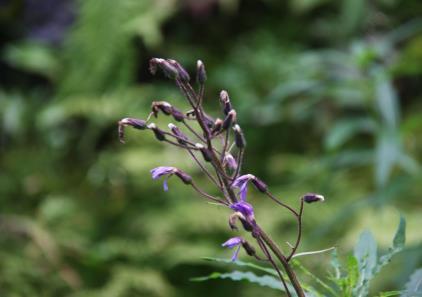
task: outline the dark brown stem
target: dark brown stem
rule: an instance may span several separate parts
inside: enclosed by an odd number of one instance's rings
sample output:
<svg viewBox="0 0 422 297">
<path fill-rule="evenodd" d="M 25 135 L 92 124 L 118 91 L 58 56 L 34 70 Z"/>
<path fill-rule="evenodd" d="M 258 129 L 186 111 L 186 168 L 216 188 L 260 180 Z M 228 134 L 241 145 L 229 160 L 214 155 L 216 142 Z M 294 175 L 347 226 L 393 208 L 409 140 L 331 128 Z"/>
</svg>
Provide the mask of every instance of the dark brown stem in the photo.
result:
<svg viewBox="0 0 422 297">
<path fill-rule="evenodd" d="M 187 148 L 188 152 L 194 160 L 202 170 L 215 185 L 220 188 L 221 184 L 221 182 L 219 186 L 219 184 L 211 174 L 205 167 L 198 159 L 193 152 L 189 149 L 188 150 Z"/>
<path fill-rule="evenodd" d="M 304 291 L 303 290 L 298 280 L 294 271 L 283 254 L 278 246 L 262 229 L 258 227 L 259 229 L 259 234 L 262 239 L 269 248 L 275 255 L 279 260 L 283 267 L 291 283 L 294 288 L 297 295 L 297 297 L 305 297 Z"/>
<path fill-rule="evenodd" d="M 286 260 L 289 262 L 296 252 L 301 240 L 302 230 L 302 218 L 304 206 L 304 202 L 302 197 L 301 202 L 299 213 L 297 217 L 298 229 L 297 238 L 295 243 L 290 254 L 287 258 Z"/>
<path fill-rule="evenodd" d="M 202 190 L 198 187 L 192 181 L 191 185 L 197 192 L 209 200 L 213 201 L 213 202 L 227 206 L 229 206 L 229 204 L 225 201 L 212 196 L 208 194 Z"/>
<path fill-rule="evenodd" d="M 296 217 L 300 216 L 299 215 L 298 212 L 291 207 L 277 199 L 271 192 L 267 191 L 265 194 L 278 204 L 284 207 L 290 211 Z"/>
<path fill-rule="evenodd" d="M 258 236 L 257 241 L 261 249 L 266 256 L 268 260 L 276 271 L 282 283 L 286 293 L 288 297 L 291 297 L 291 294 L 284 279 L 284 278 L 281 273 L 276 264 L 273 260 L 267 248 L 260 238 Z"/>
</svg>

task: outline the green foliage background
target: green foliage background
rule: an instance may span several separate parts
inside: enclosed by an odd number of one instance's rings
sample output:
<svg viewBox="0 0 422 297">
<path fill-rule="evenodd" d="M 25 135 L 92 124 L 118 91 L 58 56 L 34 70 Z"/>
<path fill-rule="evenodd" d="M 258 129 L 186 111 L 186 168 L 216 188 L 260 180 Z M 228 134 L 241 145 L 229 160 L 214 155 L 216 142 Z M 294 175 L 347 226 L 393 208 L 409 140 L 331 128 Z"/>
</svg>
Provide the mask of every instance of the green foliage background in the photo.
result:
<svg viewBox="0 0 422 297">
<path fill-rule="evenodd" d="M 149 76 L 147 68 L 148 58 L 155 57 L 174 57 L 193 72 L 197 59 L 204 60 L 208 73 L 206 103 L 211 111 L 217 112 L 218 90 L 229 90 L 248 141 L 245 169 L 266 181 L 275 194 L 292 204 L 305 192 L 317 192 L 326 196 L 326 203 L 306 208 L 302 251 L 338 246 L 340 256 L 346 258 L 363 229 L 372 229 L 381 249 L 388 249 L 400 212 L 408 219 L 406 249 L 375 280 L 369 291 L 374 295 L 380 290 L 401 290 L 413 271 L 422 264 L 421 212 L 422 174 L 420 164 L 422 153 L 422 4 L 419 0 L 340 0 L 241 1 L 237 0 L 181 1 L 171 0 L 89 0 L 71 1 L 75 17 L 57 44 L 33 37 L 24 16 L 36 12 L 41 3 L 15 0 L 0 4 L 1 43 L 0 54 L 0 295 L 5 296 L 263 296 L 279 296 L 278 292 L 251 284 L 227 281 L 189 282 L 189 278 L 212 273 L 218 264 L 201 260 L 203 256 L 229 257 L 229 252 L 219 247 L 231 234 L 227 227 L 227 210 L 205 204 L 189 188 L 172 181 L 168 193 L 163 192 L 160 183 L 151 181 L 148 170 L 159 165 L 174 165 L 190 172 L 210 192 L 214 191 L 182 152 L 156 143 L 150 134 L 129 130 L 125 147 L 118 143 L 116 122 L 126 116 L 146 118 L 152 100 L 164 99 L 182 108 L 188 107 L 170 81 Z M 292 239 L 296 228 L 285 212 L 274 207 L 270 201 L 252 191 L 250 199 L 256 206 L 256 217 L 281 243 Z M 320 277 L 331 272 L 329 255 L 304 258 L 302 264 Z M 304 282 L 313 280 L 302 274 Z"/>
</svg>

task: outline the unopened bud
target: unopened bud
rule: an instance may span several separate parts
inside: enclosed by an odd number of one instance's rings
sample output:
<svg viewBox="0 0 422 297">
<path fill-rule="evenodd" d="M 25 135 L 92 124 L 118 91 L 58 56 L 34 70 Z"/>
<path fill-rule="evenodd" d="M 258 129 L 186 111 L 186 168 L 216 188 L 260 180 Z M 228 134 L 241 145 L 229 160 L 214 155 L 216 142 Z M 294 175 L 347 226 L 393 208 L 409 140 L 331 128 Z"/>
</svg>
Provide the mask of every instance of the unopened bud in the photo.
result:
<svg viewBox="0 0 422 297">
<path fill-rule="evenodd" d="M 181 66 L 181 64 L 174 60 L 170 59 L 166 60 L 178 71 L 178 76 L 181 81 L 186 83 L 190 81 L 190 76 L 186 70 Z"/>
<path fill-rule="evenodd" d="M 194 145 L 196 146 L 195 147 L 199 149 L 201 152 L 205 161 L 207 162 L 211 162 L 213 158 L 212 159 L 212 154 L 209 149 L 208 149 L 203 145 L 198 143 Z"/>
<path fill-rule="evenodd" d="M 214 123 L 214 125 L 211 132 L 214 134 L 216 134 L 221 131 L 223 123 L 224 122 L 220 119 L 218 117 Z"/>
<path fill-rule="evenodd" d="M 147 126 L 147 128 L 152 130 L 157 140 L 162 141 L 164 141 L 166 138 L 164 132 L 160 129 L 153 123 L 152 123 Z"/>
<path fill-rule="evenodd" d="M 223 159 L 223 166 L 233 171 L 237 169 L 237 163 L 234 157 L 230 153 L 226 153 Z"/>
<path fill-rule="evenodd" d="M 245 219 L 243 215 L 239 212 L 235 212 L 229 216 L 229 225 L 232 230 L 238 230 L 237 226 L 237 222 L 239 218 Z"/>
<path fill-rule="evenodd" d="M 256 253 L 256 251 L 253 246 L 252 246 L 245 240 L 243 241 L 242 242 L 242 246 L 246 252 L 249 256 L 254 256 Z"/>
<path fill-rule="evenodd" d="M 176 137 L 177 135 L 177 142 L 180 144 L 185 145 L 186 143 L 185 139 L 186 140 L 188 140 L 188 138 L 178 127 L 171 123 L 169 124 L 168 125 L 169 128 Z"/>
<path fill-rule="evenodd" d="M 131 118 L 124 118 L 118 122 L 118 129 L 119 139 L 121 143 L 125 143 L 124 139 L 125 133 L 125 128 L 126 126 L 130 126 L 137 129 L 144 130 L 146 127 L 146 122 L 143 120 Z"/>
<path fill-rule="evenodd" d="M 183 183 L 187 184 L 191 184 L 192 182 L 192 177 L 183 171 L 179 169 L 177 169 L 174 174 L 178 177 L 183 181 Z"/>
<path fill-rule="evenodd" d="M 210 116 L 204 113 L 204 121 L 207 127 L 211 129 L 213 128 L 215 120 Z"/>
<path fill-rule="evenodd" d="M 302 199 L 303 199 L 304 202 L 309 203 L 319 202 L 318 201 L 324 202 L 325 199 L 324 196 L 318 194 L 312 193 L 308 193 L 304 195 Z"/>
<path fill-rule="evenodd" d="M 167 61 L 163 59 L 159 58 L 154 58 L 150 60 L 149 70 L 150 69 L 151 74 L 155 75 L 157 71 L 157 67 L 160 67 L 165 75 L 171 79 L 175 79 L 179 77 L 179 73 L 177 69 Z"/>
<path fill-rule="evenodd" d="M 235 139 L 235 143 L 238 148 L 244 148 L 246 145 L 246 141 L 243 133 L 239 125 L 236 124 L 233 128 L 234 132 Z"/>
<path fill-rule="evenodd" d="M 229 129 L 232 124 L 236 122 L 237 118 L 237 114 L 235 110 L 233 108 L 227 115 L 222 125 L 222 129 L 224 130 Z"/>
<path fill-rule="evenodd" d="M 165 101 L 154 101 L 152 104 L 153 110 L 154 112 L 154 107 L 158 108 L 160 110 L 166 115 L 170 115 L 172 112 L 172 105 L 169 103 Z"/>
<path fill-rule="evenodd" d="M 263 193 L 266 193 L 268 189 L 267 185 L 261 180 L 256 177 L 250 181 L 252 181 L 252 182 L 259 191 Z"/>
<path fill-rule="evenodd" d="M 197 63 L 197 78 L 196 78 L 198 83 L 202 85 L 204 84 L 207 78 L 204 64 L 203 63 L 201 60 L 198 60 Z"/>
<path fill-rule="evenodd" d="M 232 107 L 229 96 L 227 92 L 228 91 L 222 90 L 220 93 L 220 100 L 223 107 L 223 111 L 226 116 L 232 109 Z"/>
<path fill-rule="evenodd" d="M 172 107 L 171 112 L 171 113 L 173 117 L 176 121 L 181 122 L 183 121 L 185 117 L 184 113 L 177 109 L 178 108 Z"/>
</svg>

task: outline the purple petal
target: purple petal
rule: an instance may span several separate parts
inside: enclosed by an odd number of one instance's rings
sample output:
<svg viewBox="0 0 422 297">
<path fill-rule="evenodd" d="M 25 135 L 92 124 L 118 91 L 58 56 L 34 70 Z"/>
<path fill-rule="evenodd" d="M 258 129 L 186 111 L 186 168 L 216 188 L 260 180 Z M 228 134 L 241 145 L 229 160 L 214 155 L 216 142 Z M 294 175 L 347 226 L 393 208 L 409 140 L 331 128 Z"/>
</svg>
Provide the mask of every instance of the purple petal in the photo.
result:
<svg viewBox="0 0 422 297">
<path fill-rule="evenodd" d="M 231 205 L 230 208 L 236 211 L 241 213 L 244 217 L 253 219 L 254 217 L 254 211 L 252 205 L 246 202 L 242 201 L 243 202 L 238 202 L 234 204 Z"/>
<path fill-rule="evenodd" d="M 236 246 L 240 245 L 242 243 L 243 239 L 240 237 L 233 237 L 231 238 L 222 244 L 223 247 L 227 247 L 231 249 Z"/>
<path fill-rule="evenodd" d="M 167 193 L 168 189 L 168 178 L 165 178 L 163 184 L 164 191 L 166 191 Z"/>
<path fill-rule="evenodd" d="M 231 258 L 231 261 L 235 262 L 237 260 L 239 252 L 240 252 L 241 246 L 239 245 L 237 249 L 233 252 L 233 254 Z"/>
</svg>

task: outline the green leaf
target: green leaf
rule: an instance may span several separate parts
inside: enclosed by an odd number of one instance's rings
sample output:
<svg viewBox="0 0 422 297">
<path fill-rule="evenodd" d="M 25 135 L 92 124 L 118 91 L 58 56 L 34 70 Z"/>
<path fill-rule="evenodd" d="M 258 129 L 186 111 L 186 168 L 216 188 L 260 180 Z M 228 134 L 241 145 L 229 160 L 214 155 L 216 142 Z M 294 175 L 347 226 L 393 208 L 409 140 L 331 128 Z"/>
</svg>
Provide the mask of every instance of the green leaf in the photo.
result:
<svg viewBox="0 0 422 297">
<path fill-rule="evenodd" d="M 422 296 L 422 268 L 417 270 L 410 276 L 410 278 L 408 282 L 407 282 L 405 286 L 405 290 L 400 297 L 411 297 Z"/>
<path fill-rule="evenodd" d="M 328 133 L 325 139 L 325 147 L 328 149 L 335 149 L 341 146 L 356 134 L 360 132 L 374 132 L 377 124 L 374 120 L 367 118 L 358 118 L 356 119 L 349 119 L 338 121 Z"/>
<path fill-rule="evenodd" d="M 395 235 L 393 241 L 393 245 L 388 251 L 385 255 L 381 256 L 377 264 L 374 274 L 379 272 L 381 269 L 383 267 L 390 262 L 392 257 L 403 249 L 405 244 L 405 240 L 406 222 L 403 216 L 400 216 L 399 226 L 398 227 Z"/>
<path fill-rule="evenodd" d="M 359 282 L 357 284 L 357 289 L 367 287 L 367 282 L 372 278 L 374 274 L 374 270 L 377 264 L 377 245 L 375 239 L 370 231 L 366 230 L 361 234 L 358 242 L 354 249 L 354 255 L 358 261 L 360 274 Z"/>
<path fill-rule="evenodd" d="M 381 292 L 379 295 L 379 297 L 386 297 L 397 296 L 401 293 L 403 292 L 399 291 L 388 291 L 386 292 Z"/>
<path fill-rule="evenodd" d="M 257 284 L 261 286 L 279 290 L 284 291 L 284 289 L 278 279 L 270 275 L 258 276 L 251 272 L 234 271 L 232 272 L 226 273 L 214 272 L 208 276 L 191 278 L 191 281 L 197 281 L 197 282 L 215 279 L 229 279 L 234 281 L 238 281 L 245 280 Z"/>
<path fill-rule="evenodd" d="M 353 288 L 357 284 L 359 277 L 359 264 L 358 259 L 351 255 L 350 255 L 347 260 L 347 271 L 348 273 L 346 281 L 349 288 Z"/>
<path fill-rule="evenodd" d="M 278 277 L 277 273 L 274 269 L 265 267 L 249 262 L 239 261 L 241 260 L 232 261 L 228 259 L 217 258 L 211 257 L 204 257 L 203 259 L 208 261 L 224 263 L 231 264 L 242 267 L 248 267 L 253 268 L 257 270 L 262 271 L 275 276 Z"/>
</svg>

